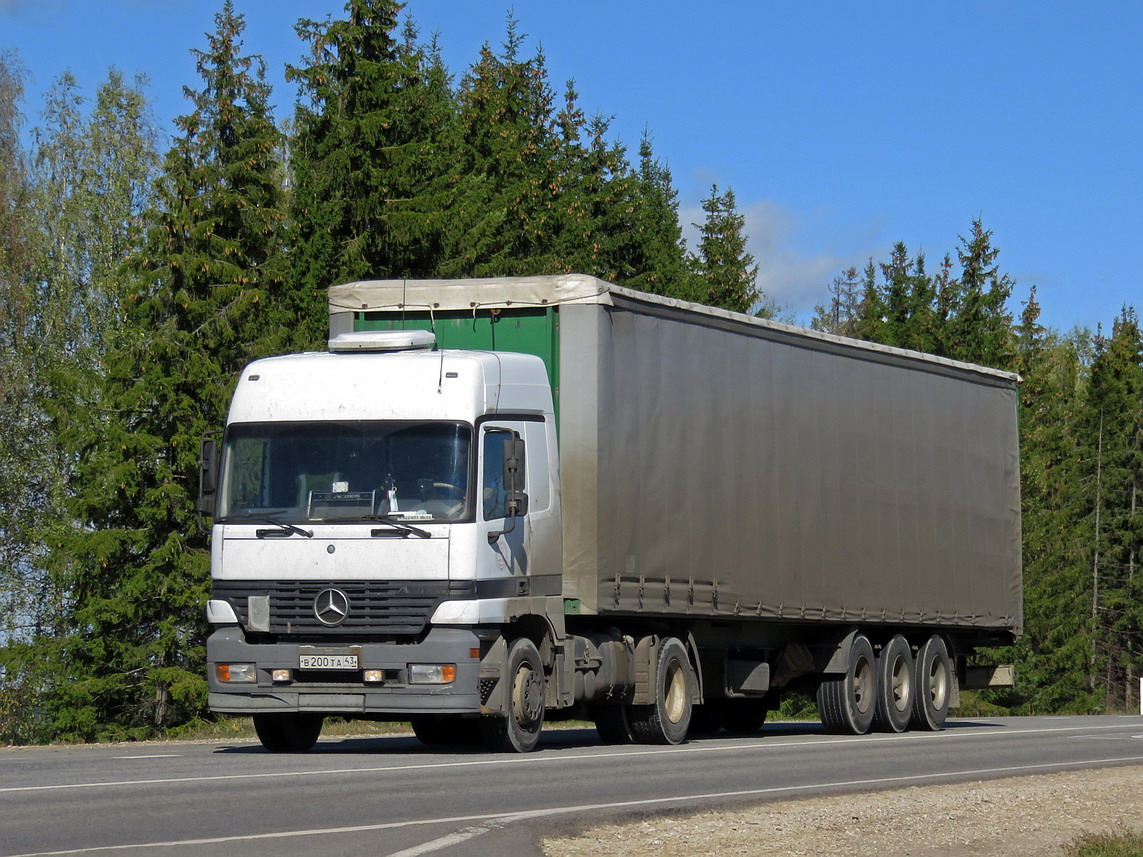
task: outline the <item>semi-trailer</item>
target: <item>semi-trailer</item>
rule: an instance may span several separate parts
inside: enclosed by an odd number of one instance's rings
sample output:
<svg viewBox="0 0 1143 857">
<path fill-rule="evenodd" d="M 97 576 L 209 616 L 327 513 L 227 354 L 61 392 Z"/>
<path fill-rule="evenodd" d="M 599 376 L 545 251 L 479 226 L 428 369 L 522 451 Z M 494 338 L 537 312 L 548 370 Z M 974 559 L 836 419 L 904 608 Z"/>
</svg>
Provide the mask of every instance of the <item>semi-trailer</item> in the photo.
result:
<svg viewBox="0 0 1143 857">
<path fill-rule="evenodd" d="M 790 689 L 814 693 L 824 727 L 840 734 L 941 728 L 962 687 L 1012 683 L 1011 668 L 969 665 L 978 648 L 1012 643 L 1023 628 L 1016 376 L 1007 372 L 840 337 L 619 287 L 585 275 L 470 280 L 366 281 L 331 287 L 328 350 L 253 361 L 240 375 L 221 442 L 204 442 L 200 509 L 213 517 L 207 659 L 211 709 L 252 716 L 259 738 L 270 751 L 306 751 L 318 740 L 325 716 L 408 721 L 426 744 L 483 740 L 494 749 L 532 751 L 546 719 L 573 714 L 593 720 L 605 742 L 679 743 L 694 729 L 755 731 Z"/>
</svg>

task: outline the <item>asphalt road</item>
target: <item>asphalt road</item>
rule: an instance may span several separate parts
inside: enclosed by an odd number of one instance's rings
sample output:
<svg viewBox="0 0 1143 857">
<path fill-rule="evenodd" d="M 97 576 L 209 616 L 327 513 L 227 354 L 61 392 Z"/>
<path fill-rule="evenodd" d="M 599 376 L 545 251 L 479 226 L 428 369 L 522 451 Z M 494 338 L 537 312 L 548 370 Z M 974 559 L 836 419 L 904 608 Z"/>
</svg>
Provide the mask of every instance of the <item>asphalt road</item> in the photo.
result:
<svg viewBox="0 0 1143 857">
<path fill-rule="evenodd" d="M 425 748 L 412 737 L 324 740 L 308 755 L 274 755 L 245 742 L 81 746 L 0 750 L 0 855 L 251 855 L 349 855 L 462 857 L 538 855 L 537 836 L 627 814 L 723 806 L 810 795 L 984 779 L 1143 762 L 1143 716 L 1070 718 L 1010 718 L 951 720 L 943 732 L 843 737 L 826 735 L 817 724 L 772 724 L 751 738 L 720 737 L 695 740 L 677 747 L 599 745 L 592 729 L 547 732 L 538 752 L 517 756 Z"/>
</svg>

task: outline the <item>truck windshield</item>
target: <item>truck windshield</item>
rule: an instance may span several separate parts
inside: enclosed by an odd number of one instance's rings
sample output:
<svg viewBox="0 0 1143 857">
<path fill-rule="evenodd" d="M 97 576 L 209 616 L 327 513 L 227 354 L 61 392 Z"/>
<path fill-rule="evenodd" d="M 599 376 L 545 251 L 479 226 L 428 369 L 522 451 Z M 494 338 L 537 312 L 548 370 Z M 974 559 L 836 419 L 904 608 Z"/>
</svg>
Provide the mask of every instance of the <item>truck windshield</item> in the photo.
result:
<svg viewBox="0 0 1143 857">
<path fill-rule="evenodd" d="M 353 521 L 383 518 L 405 521 L 460 521 L 472 516 L 468 487 L 472 427 L 460 423 L 440 422 L 349 421 L 340 422 L 235 424 L 227 428 L 222 463 L 218 521 L 265 520 Z"/>
</svg>

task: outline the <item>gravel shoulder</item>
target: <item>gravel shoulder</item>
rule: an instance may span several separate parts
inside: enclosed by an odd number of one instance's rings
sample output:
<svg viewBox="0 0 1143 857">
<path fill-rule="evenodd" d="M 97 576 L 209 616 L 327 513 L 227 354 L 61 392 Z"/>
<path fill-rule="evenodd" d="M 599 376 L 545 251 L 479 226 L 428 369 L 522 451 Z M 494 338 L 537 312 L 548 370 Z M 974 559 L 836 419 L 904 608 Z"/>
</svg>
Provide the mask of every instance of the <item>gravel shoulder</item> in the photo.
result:
<svg viewBox="0 0 1143 857">
<path fill-rule="evenodd" d="M 659 857 L 728 857 L 732 855 L 782 855 L 786 857 L 877 855 L 881 857 L 1041 857 L 1062 853 L 1063 846 L 1082 834 L 1143 829 L 1143 766 L 1127 766 L 986 781 L 773 802 L 754 807 L 689 815 L 665 814 L 592 829 L 578 835 L 547 838 L 541 844 L 546 857 L 596 857 L 601 854 L 655 854 Z"/>
</svg>

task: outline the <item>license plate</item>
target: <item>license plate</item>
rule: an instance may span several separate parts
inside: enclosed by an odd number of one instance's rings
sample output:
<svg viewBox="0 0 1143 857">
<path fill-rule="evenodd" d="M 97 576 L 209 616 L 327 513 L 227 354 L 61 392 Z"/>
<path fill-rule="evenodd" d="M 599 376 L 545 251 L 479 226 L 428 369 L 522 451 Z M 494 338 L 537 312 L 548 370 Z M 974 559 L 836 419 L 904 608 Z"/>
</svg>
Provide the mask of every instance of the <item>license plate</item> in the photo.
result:
<svg viewBox="0 0 1143 857">
<path fill-rule="evenodd" d="M 333 655 L 323 654 L 301 654 L 299 658 L 299 669 L 328 670 L 359 670 L 359 660 L 356 654 Z"/>
</svg>

